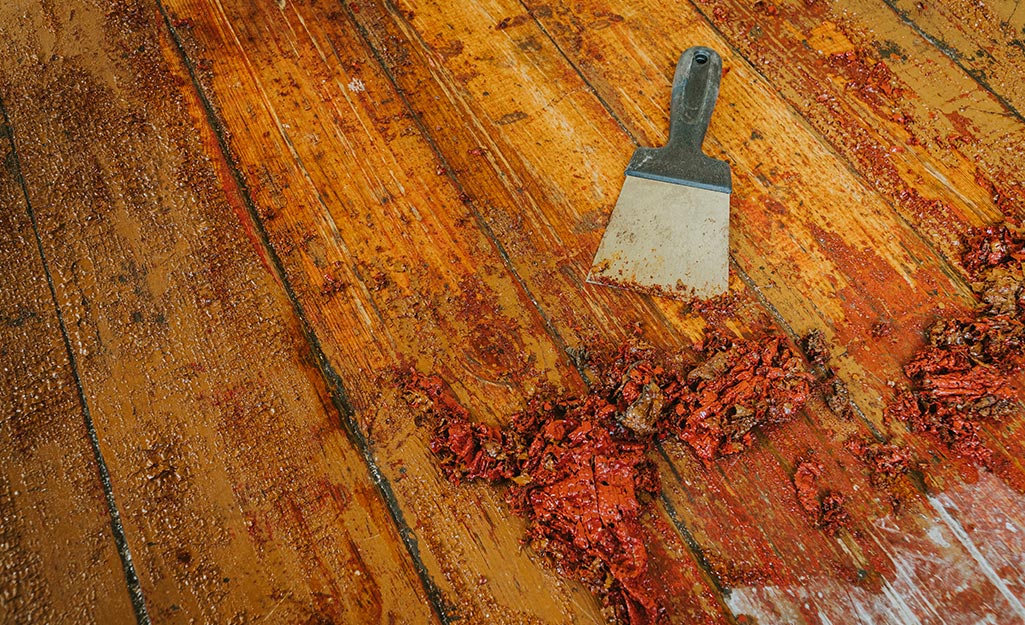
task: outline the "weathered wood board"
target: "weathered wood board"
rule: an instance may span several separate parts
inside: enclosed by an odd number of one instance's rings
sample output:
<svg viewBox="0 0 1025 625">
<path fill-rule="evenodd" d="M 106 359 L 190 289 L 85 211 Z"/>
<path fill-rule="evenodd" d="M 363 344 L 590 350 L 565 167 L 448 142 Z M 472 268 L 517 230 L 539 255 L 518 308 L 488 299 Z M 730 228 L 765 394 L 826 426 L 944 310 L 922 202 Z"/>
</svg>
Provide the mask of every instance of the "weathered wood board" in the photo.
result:
<svg viewBox="0 0 1025 625">
<path fill-rule="evenodd" d="M 93 425 L 81 402 L 80 388 L 71 364 L 73 357 L 39 251 L 32 212 L 22 187 L 20 168 L 4 114 L 0 142 L 4 165 L 0 172 L 0 271 L 4 297 L 0 307 L 0 554 L 0 621 L 5 623 L 62 622 L 132 623 L 135 619 L 126 574 L 117 545 L 121 522 L 112 520 L 99 459 L 95 454 Z"/>
<path fill-rule="evenodd" d="M 86 2 L 51 6 L 26 2 L 7 8 L 0 29 L 0 92 L 49 273 L 35 278 L 37 284 L 52 280 L 56 302 L 73 349 L 75 370 L 99 441 L 144 599 L 139 622 L 245 622 L 260 618 L 281 622 L 437 622 L 416 566 L 358 445 L 347 436 L 289 300 L 237 217 L 237 199 L 218 177 L 216 142 L 204 119 L 190 116 L 191 84 L 173 74 L 163 55 L 172 45 L 155 5 L 129 2 L 100 7 Z M 106 604 L 89 600 L 83 593 L 67 590 L 59 600 L 99 612 Z M 99 536 L 94 549 L 110 548 Z M 39 420 L 42 437 L 49 420 Z"/>
<path fill-rule="evenodd" d="M 796 420 L 759 435 L 753 449 L 705 464 L 682 442 L 666 441 L 656 459 L 665 489 L 644 519 L 670 622 L 836 623 L 840 622 L 1013 623 L 1025 619 L 1024 414 L 985 426 L 984 441 L 999 457 L 997 474 L 987 473 L 883 413 L 929 323 L 978 305 L 960 261 L 960 240 L 972 227 L 1023 216 L 1020 56 L 1014 6 L 883 2 L 671 2 L 611 0 L 446 3 L 184 0 L 49 4 L 24 1 L 0 9 L 0 93 L 20 168 L 3 187 L 18 253 L 7 260 L 26 287 L 0 286 L 16 312 L 26 296 L 43 322 L 11 326 L 3 367 L 26 363 L 29 340 L 50 346 L 40 354 L 64 381 L 30 434 L 44 437 L 79 386 L 99 444 L 91 448 L 84 414 L 62 424 L 82 493 L 56 508 L 103 530 L 86 548 L 64 529 L 71 571 L 91 570 L 92 601 L 65 605 L 53 594 L 73 581 L 57 575 L 35 585 L 54 620 L 229 621 L 596 623 L 607 620 L 597 599 L 520 543 L 525 521 L 510 514 L 500 490 L 446 482 L 427 445 L 430 432 L 408 399 L 403 381 L 410 370 L 440 374 L 476 419 L 501 425 L 540 390 L 586 393 L 590 373 L 580 355 L 635 336 L 695 360 L 694 344 L 710 326 L 737 336 L 822 331 L 834 354 L 828 364 L 848 386 L 858 411 L 846 419 L 815 398 Z M 704 149 L 733 166 L 731 301 L 705 308 L 583 283 L 632 149 L 665 141 L 672 70 L 680 50 L 700 42 L 721 51 L 725 67 L 719 104 Z M 811 453 L 822 466 L 822 481 L 845 496 L 850 526 L 831 536 L 801 512 L 792 483 L 796 464 Z M 899 482 L 900 512 L 845 444 L 855 438 L 900 442 L 922 464 Z M 30 538 L 4 547 L 12 568 L 34 580 L 58 552 Z M 57 503 L 47 494 L 19 492 L 12 508 L 20 536 L 44 536 L 43 521 L 19 511 Z M 122 558 L 111 532 L 108 499 L 124 520 Z M 38 364 L 9 379 L 23 389 L 40 384 Z M 25 603 L 5 602 L 13 619 L 32 619 Z M 49 446 L 29 466 L 63 458 Z M 106 458 L 111 483 L 105 489 L 95 462 Z M 129 589 L 136 573 L 142 598 L 133 609 Z M 62 357 L 59 316 L 72 354 Z M 37 468 L 48 489 L 60 483 Z"/>
</svg>

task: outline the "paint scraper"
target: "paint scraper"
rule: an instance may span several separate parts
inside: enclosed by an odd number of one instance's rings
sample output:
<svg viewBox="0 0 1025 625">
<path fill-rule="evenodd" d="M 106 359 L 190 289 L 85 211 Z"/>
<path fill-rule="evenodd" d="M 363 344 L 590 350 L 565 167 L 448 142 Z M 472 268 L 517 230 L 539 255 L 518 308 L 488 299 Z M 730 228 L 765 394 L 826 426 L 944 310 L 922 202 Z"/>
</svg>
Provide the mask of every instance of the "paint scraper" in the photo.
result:
<svg viewBox="0 0 1025 625">
<path fill-rule="evenodd" d="M 708 47 L 696 46 L 684 51 L 678 62 L 672 87 L 669 139 L 662 148 L 638 147 L 626 168 L 625 181 L 598 249 L 588 277 L 589 282 L 639 290 L 682 299 L 707 298 L 726 292 L 728 284 L 728 259 L 729 201 L 731 190 L 731 173 L 728 163 L 705 156 L 701 148 L 718 94 L 722 67 L 721 57 Z"/>
</svg>

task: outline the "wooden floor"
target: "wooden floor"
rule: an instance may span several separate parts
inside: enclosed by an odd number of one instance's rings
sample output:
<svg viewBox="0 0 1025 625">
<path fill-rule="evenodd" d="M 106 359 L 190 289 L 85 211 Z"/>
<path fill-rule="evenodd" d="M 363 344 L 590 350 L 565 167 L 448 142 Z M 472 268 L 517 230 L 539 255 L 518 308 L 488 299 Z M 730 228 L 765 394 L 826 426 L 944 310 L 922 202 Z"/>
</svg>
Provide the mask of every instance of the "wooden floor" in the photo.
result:
<svg viewBox="0 0 1025 625">
<path fill-rule="evenodd" d="M 439 374 L 478 420 L 502 424 L 541 388 L 586 392 L 577 356 L 596 343 L 617 343 L 636 331 L 657 347 L 687 352 L 709 326 L 744 336 L 768 326 L 795 338 L 820 329 L 858 410 L 853 420 L 837 416 L 816 398 L 797 420 L 759 436 L 752 450 L 705 465 L 683 443 L 668 441 L 657 459 L 665 493 L 645 518 L 654 559 L 673 590 L 666 612 L 670 623 L 1023 623 L 1025 617 L 1025 411 L 985 426 L 983 442 L 1003 460 L 1001 472 L 981 470 L 934 439 L 884 417 L 884 408 L 933 320 L 978 305 L 959 261 L 961 237 L 973 226 L 1025 219 L 1025 11 L 1015 0 L 582 0 L 356 1 L 316 0 L 10 0 L 0 3 L 0 449 L 0 621 L 7 623 L 604 623 L 600 601 L 521 542 L 526 522 L 508 512 L 501 489 L 445 481 L 401 382 L 410 369 Z M 699 43 L 720 51 L 726 68 L 705 151 L 733 166 L 731 309 L 705 309 L 583 283 L 633 148 L 666 140 L 670 81 L 679 52 Z M 846 498 L 851 527 L 831 537 L 803 514 L 791 483 L 796 460 L 813 449 L 824 480 Z M 857 436 L 906 444 L 921 468 L 899 479 L 900 512 L 845 444 Z"/>
</svg>

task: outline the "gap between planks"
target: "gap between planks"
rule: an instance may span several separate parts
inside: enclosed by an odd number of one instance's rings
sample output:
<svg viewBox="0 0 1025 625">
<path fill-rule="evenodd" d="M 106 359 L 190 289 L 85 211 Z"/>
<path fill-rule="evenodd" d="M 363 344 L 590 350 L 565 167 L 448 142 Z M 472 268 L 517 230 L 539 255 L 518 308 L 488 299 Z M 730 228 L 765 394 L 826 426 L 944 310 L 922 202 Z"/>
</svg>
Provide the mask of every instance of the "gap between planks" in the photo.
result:
<svg viewBox="0 0 1025 625">
<path fill-rule="evenodd" d="M 128 594 L 139 625 L 150 625 L 150 619 L 113 490 L 110 474 L 99 444 L 99 439 L 91 415 L 79 372 L 77 359 L 68 332 L 41 237 L 36 217 L 22 171 L 15 138 L 15 131 L 3 101 L 0 97 L 0 116 L 6 129 L 6 135 L 11 151 L 11 169 L 24 198 L 26 211 L 30 220 L 34 238 L 50 295 L 55 311 L 77 398 L 82 414 L 110 517 L 111 528 L 116 548 L 122 564 Z"/>
<path fill-rule="evenodd" d="M 342 424 L 349 439 L 360 452 L 368 473 L 386 506 L 412 562 L 433 610 L 442 624 L 448 625 L 452 622 L 440 590 L 424 563 L 420 553 L 416 535 L 407 522 L 389 481 L 380 470 L 368 441 L 355 419 L 355 413 L 342 380 L 324 353 L 320 341 L 308 320 L 307 316 L 292 287 L 275 248 L 270 243 L 266 231 L 257 211 L 247 183 L 238 166 L 237 161 L 226 142 L 224 126 L 199 82 L 194 63 L 189 57 L 162 0 L 155 0 L 166 28 L 182 63 L 188 72 L 192 87 L 206 114 L 206 121 L 217 139 L 218 148 L 226 162 L 246 208 L 249 219 L 259 238 L 260 252 L 269 258 L 273 275 L 284 291 L 298 320 L 304 337 L 315 359 L 317 368 L 342 419 Z"/>
</svg>

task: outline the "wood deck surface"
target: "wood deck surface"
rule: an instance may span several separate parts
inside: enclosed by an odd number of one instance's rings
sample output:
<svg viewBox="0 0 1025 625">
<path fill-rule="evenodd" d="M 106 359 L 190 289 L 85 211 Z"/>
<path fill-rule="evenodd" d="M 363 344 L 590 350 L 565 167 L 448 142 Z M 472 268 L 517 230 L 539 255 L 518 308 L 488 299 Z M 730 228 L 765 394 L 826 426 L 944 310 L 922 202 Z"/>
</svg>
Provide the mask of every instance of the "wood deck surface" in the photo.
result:
<svg viewBox="0 0 1025 625">
<path fill-rule="evenodd" d="M 510 512 L 502 488 L 448 482 L 428 445 L 432 432 L 404 383 L 410 371 L 439 375 L 476 420 L 502 426 L 537 393 L 585 394 L 593 380 L 582 354 L 632 338 L 689 357 L 709 329 L 743 338 L 776 331 L 794 342 L 818 329 L 833 353 L 828 365 L 850 389 L 854 416 L 835 414 L 818 393 L 791 422 L 758 433 L 751 449 L 708 463 L 671 438 L 653 453 L 663 487 L 642 518 L 653 570 L 665 596 L 665 623 L 1025 624 L 1025 377 L 1016 375 L 1014 413 L 984 423 L 979 437 L 994 459 L 984 468 L 885 412 L 930 324 L 981 304 L 961 260 L 962 240 L 976 226 L 1025 220 L 1025 10 L 1014 0 L 468 0 L 464 2 L 339 0 L 6 0 L 0 6 L 0 623 L 231 623 L 586 624 L 611 622 L 599 599 L 523 542 L 526 521 Z M 730 307 L 702 307 L 583 282 L 634 149 L 666 141 L 670 84 L 680 51 L 700 43 L 720 52 L 724 67 L 720 96 L 703 149 L 732 165 Z M 826 532 L 802 510 L 793 482 L 797 464 L 811 453 L 822 468 L 821 483 L 844 495 L 849 525 Z M 848 444 L 856 438 L 906 446 L 916 468 L 882 488 Z"/>
</svg>

